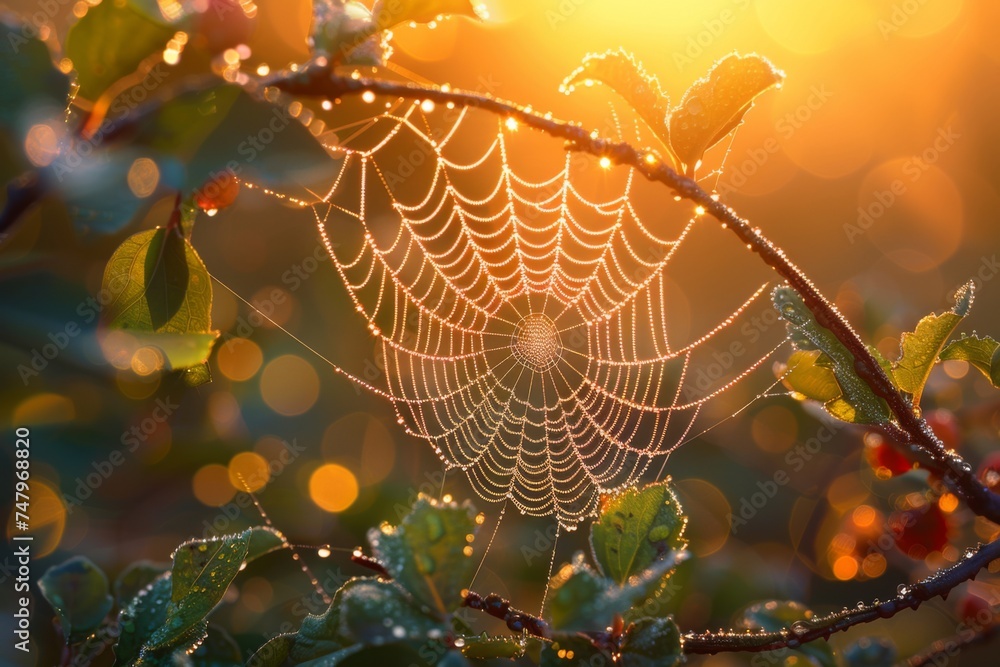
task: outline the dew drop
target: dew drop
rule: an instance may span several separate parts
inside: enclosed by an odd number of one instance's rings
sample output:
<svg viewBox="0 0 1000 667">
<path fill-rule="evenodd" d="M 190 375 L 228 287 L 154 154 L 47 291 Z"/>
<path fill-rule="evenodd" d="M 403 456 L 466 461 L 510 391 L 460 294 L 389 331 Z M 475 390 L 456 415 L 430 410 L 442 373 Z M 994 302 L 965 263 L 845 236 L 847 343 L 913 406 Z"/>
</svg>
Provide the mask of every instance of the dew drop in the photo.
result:
<svg viewBox="0 0 1000 667">
<path fill-rule="evenodd" d="M 464 638 L 460 637 L 459 637 L 454 640 L 454 646 L 458 648 L 461 648 L 465 646 L 465 642 Z"/>
</svg>

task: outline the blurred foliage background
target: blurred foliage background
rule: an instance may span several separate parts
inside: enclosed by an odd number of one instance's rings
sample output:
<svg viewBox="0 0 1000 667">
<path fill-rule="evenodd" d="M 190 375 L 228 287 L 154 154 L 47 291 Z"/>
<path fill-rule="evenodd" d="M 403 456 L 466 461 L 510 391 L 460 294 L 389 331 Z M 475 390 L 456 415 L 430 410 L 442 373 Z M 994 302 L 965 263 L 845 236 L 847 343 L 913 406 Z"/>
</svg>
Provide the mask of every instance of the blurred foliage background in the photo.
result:
<svg viewBox="0 0 1000 667">
<path fill-rule="evenodd" d="M 562 96 L 557 86 L 586 53 L 621 47 L 634 53 L 676 101 L 690 83 L 730 50 L 762 52 L 787 73 L 784 87 L 761 98 L 732 142 L 718 186 L 732 205 L 787 251 L 881 351 L 893 356 L 900 336 L 924 314 L 947 307 L 950 292 L 972 278 L 980 289 L 968 326 L 997 335 L 1000 186 L 1000 42 L 1000 5 L 986 0 L 726 0 L 643 2 L 632 0 L 488 0 L 491 21 L 480 25 L 462 19 L 395 31 L 396 75 L 491 93 L 600 128 L 622 104 L 603 88 Z M 166 562 L 173 547 L 186 538 L 258 524 L 262 519 L 237 487 L 238 474 L 247 478 L 275 523 L 295 543 L 353 549 L 372 525 L 391 520 L 421 491 L 467 498 L 472 492 L 458 473 L 446 476 L 429 447 L 399 431 L 390 405 L 348 383 L 321 360 L 223 290 L 215 289 L 214 324 L 223 337 L 211 360 L 213 383 L 189 390 L 176 378 L 107 365 L 93 336 L 99 304 L 94 301 L 107 257 L 133 228 L 113 237 L 77 234 L 60 205 L 48 200 L 30 214 L 0 248 L 0 367 L 5 369 L 0 405 L 5 424 L 32 428 L 33 505 L 38 571 L 70 554 L 85 553 L 112 575 L 137 558 Z M 676 615 L 683 630 L 723 627 L 743 604 L 762 598 L 802 599 L 818 612 L 893 593 L 896 585 L 960 557 L 964 544 L 993 537 L 996 526 L 972 521 L 949 495 L 938 500 L 952 544 L 905 556 L 889 539 L 888 513 L 926 486 L 922 472 L 884 480 L 865 458 L 862 429 L 826 427 L 791 397 L 764 398 L 673 454 L 667 466 L 689 516 L 695 560 L 683 568 Z M 312 212 L 245 188 L 235 206 L 199 221 L 192 240 L 211 272 L 327 357 L 370 380 L 381 372 L 375 351 L 318 241 Z M 729 306 L 726 294 L 772 279 L 729 235 L 707 220 L 679 260 L 671 323 L 691 335 Z M 269 635 L 320 606 L 292 560 L 281 554 L 250 566 L 219 613 L 234 633 Z M 508 596 L 522 609 L 538 609 L 555 529 L 551 522 L 507 514 L 475 588 Z M 964 455 L 978 465 L 997 446 L 1000 410 L 987 382 L 957 362 L 935 371 L 923 405 L 955 413 Z M 956 629 L 954 602 L 936 602 L 886 622 L 904 654 Z M 773 382 L 768 368 L 712 406 L 703 428 L 729 417 Z M 325 559 L 306 549 L 304 557 L 330 589 L 358 571 L 340 551 Z M 755 351 L 784 330 L 761 303 L 742 339 Z M 545 137 L 527 136 L 527 154 L 559 167 L 562 146 Z M 662 189 L 644 188 L 638 196 L 649 212 L 669 208 Z M 569 533 L 559 540 L 557 561 L 586 546 L 583 533 Z M 67 3 L 52 20 L 55 43 L 81 3 Z M 141 226 L 164 224 L 172 201 L 155 202 Z M 744 657 L 718 656 L 694 661 L 716 667 L 747 662 Z M 0 5 L 30 15 L 44 4 L 27 0 Z M 13 448 L 4 447 L 0 475 L 12 480 Z M 296 11 L 274 17 L 295 34 Z M 490 530 L 499 508 L 479 502 Z M 35 620 L 36 638 L 45 643 L 45 623 Z M 972 587 L 993 599 L 989 580 Z M 5 612 L 0 628 L 7 635 L 11 619 Z M 38 665 L 56 660 L 43 649 Z M 835 643 L 867 633 L 860 627 Z M 962 663 L 980 664 L 971 650 Z"/>
</svg>

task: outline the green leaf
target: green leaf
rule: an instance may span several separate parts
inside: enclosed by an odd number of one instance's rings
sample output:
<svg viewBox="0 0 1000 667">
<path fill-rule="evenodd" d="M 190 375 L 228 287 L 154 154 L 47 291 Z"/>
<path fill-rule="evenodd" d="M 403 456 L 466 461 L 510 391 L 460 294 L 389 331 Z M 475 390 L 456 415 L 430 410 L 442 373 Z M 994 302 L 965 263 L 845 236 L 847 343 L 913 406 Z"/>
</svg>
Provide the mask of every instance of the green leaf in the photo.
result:
<svg viewBox="0 0 1000 667">
<path fill-rule="evenodd" d="M 64 111 L 70 90 L 70 80 L 54 66 L 47 45 L 36 38 L 27 36 L 33 33 L 28 26 L 6 20 L 0 20 L 0 123 L 16 131 L 19 137 L 31 125 L 46 116 L 58 118 Z"/>
<path fill-rule="evenodd" d="M 897 664 L 898 651 L 890 639 L 882 637 L 862 637 L 843 650 L 842 654 L 845 667 L 891 667 Z"/>
<path fill-rule="evenodd" d="M 672 618 L 647 618 L 638 620 L 627 629 L 622 642 L 619 663 L 622 667 L 672 667 L 684 661 L 680 631 Z"/>
<path fill-rule="evenodd" d="M 237 85 L 221 84 L 211 89 L 180 94 L 143 118 L 136 129 L 135 144 L 175 158 L 186 167 L 183 189 L 188 193 L 198 189 L 208 180 L 226 170 L 241 178 L 272 187 L 314 183 L 326 178 L 334 164 L 329 154 L 309 130 L 290 113 L 288 107 L 258 100 Z"/>
<path fill-rule="evenodd" d="M 621 49 L 600 54 L 588 54 L 579 67 L 563 80 L 559 91 L 569 94 L 581 86 L 588 86 L 598 82 L 608 86 L 622 97 L 664 145 L 673 158 L 667 121 L 669 106 L 669 96 L 661 89 L 658 79 L 646 71 L 633 55 Z"/>
<path fill-rule="evenodd" d="M 114 362 L 126 364 L 142 348 L 151 347 L 160 351 L 167 369 L 186 369 L 204 364 L 218 335 L 211 327 L 212 288 L 210 275 L 191 244 L 175 231 L 159 228 L 136 234 L 125 240 L 112 256 L 106 267 L 102 287 L 112 298 L 103 316 L 109 328 L 120 334 L 104 338 L 105 355 Z"/>
<path fill-rule="evenodd" d="M 168 603 L 170 603 L 171 591 L 170 573 L 166 572 L 137 594 L 119 613 L 119 624 L 121 633 L 118 644 L 115 646 L 116 666 L 133 665 L 140 658 L 144 642 L 165 622 Z"/>
<path fill-rule="evenodd" d="M 255 526 L 240 533 L 209 540 L 192 540 L 179 546 L 174 553 L 172 569 L 149 585 L 122 610 L 118 618 L 123 632 L 116 650 L 117 665 L 151 664 L 177 650 L 192 647 L 204 639 L 208 626 L 205 619 L 220 601 L 243 564 L 283 547 L 286 541 L 273 529 Z"/>
<path fill-rule="evenodd" d="M 799 349 L 803 348 L 803 341 L 824 354 L 813 361 L 814 365 L 827 367 L 832 371 L 842 392 L 842 399 L 853 409 L 853 413 L 840 403 L 833 402 L 834 416 L 849 421 L 866 424 L 887 423 L 890 419 L 890 412 L 884 400 L 876 396 L 871 389 L 855 372 L 853 354 L 841 344 L 830 330 L 818 324 L 815 318 L 805 305 L 796 291 L 789 286 L 778 286 L 772 293 L 773 303 L 780 316 L 786 321 Z M 811 391 L 830 391 L 821 387 L 826 384 L 820 371 L 810 371 L 807 365 L 802 372 L 807 376 L 803 386 Z M 798 363 L 809 360 L 804 356 Z"/>
<path fill-rule="evenodd" d="M 170 568 L 167 565 L 144 560 L 129 565 L 117 578 L 113 586 L 119 608 L 123 608 L 131 602 L 139 592 L 145 589 Z"/>
<path fill-rule="evenodd" d="M 442 624 L 442 620 L 422 611 L 411 597 L 397 583 L 371 579 L 355 579 L 344 585 L 339 594 L 340 634 L 351 642 L 375 645 L 413 640 L 423 640 L 443 637 L 447 628 Z"/>
<path fill-rule="evenodd" d="M 967 362 L 982 373 L 991 383 L 995 387 L 1000 388 L 1000 343 L 989 337 L 978 337 L 974 335 L 961 338 L 950 343 L 942 350 L 939 356 L 940 360 L 961 360 Z"/>
<path fill-rule="evenodd" d="M 403 23 L 413 22 L 418 23 L 428 23 L 436 20 L 441 16 L 464 16 L 477 19 L 483 18 L 481 10 L 469 0 L 376 0 L 372 12 L 374 24 L 384 31 Z"/>
<path fill-rule="evenodd" d="M 71 28 L 66 39 L 66 54 L 73 63 L 79 87 L 79 95 L 90 100 L 97 100 L 112 84 L 137 70 L 144 60 L 152 56 L 158 56 L 179 28 L 153 19 L 148 12 L 138 10 L 131 2 L 105 0 L 95 7 L 89 7 L 86 14 Z"/>
<path fill-rule="evenodd" d="M 683 537 L 686 520 L 678 499 L 669 486 L 669 479 L 640 488 L 628 489 L 605 500 L 601 507 L 599 519 L 592 524 L 590 542 L 595 561 L 600 571 L 620 585 L 668 554 L 685 548 L 686 542 Z"/>
<path fill-rule="evenodd" d="M 101 624 L 113 606 L 113 600 L 109 592 L 109 586 L 107 578 L 103 572 L 86 557 L 77 556 L 59 565 L 49 568 L 43 575 L 38 583 L 41 593 L 57 613 L 66 643 L 75 643 L 82 640 Z"/>
<path fill-rule="evenodd" d="M 516 660 L 525 654 L 525 642 L 518 638 L 508 637 L 491 637 L 484 634 L 473 637 L 465 637 L 461 653 L 467 658 L 480 660 L 491 659 L 499 659 Z"/>
<path fill-rule="evenodd" d="M 945 344 L 965 316 L 971 306 L 973 288 L 971 283 L 963 288 L 956 297 L 956 305 L 953 310 L 939 315 L 932 314 L 921 319 L 913 332 L 903 332 L 900 344 L 901 351 L 899 359 L 893 364 L 893 375 L 899 388 L 913 396 L 913 405 L 919 406 L 922 391 Z"/>
<path fill-rule="evenodd" d="M 585 562 L 583 552 L 578 553 L 570 563 L 563 566 L 550 582 L 550 601 L 548 609 L 552 627 L 556 630 L 565 632 L 600 631 L 610 625 L 616 615 L 625 615 L 635 606 L 651 597 L 679 563 L 686 559 L 687 551 L 675 551 L 656 561 L 648 568 L 630 577 L 623 585 L 619 585 L 610 579 L 599 574 Z"/>
<path fill-rule="evenodd" d="M 677 106 L 671 110 L 668 123 L 670 143 L 674 153 L 683 165 L 688 176 L 693 176 L 706 150 L 718 142 L 737 127 L 757 96 L 766 90 L 781 83 L 785 75 L 764 58 L 756 54 L 742 56 L 733 53 L 717 61 L 707 75 L 691 85 Z"/>
<path fill-rule="evenodd" d="M 476 512 L 470 503 L 446 503 L 421 495 L 397 528 L 387 524 L 369 532 L 368 539 L 377 560 L 383 564 L 396 582 L 417 600 L 443 616 L 459 608 L 462 603 L 462 590 L 472 581 L 473 565 L 471 543 L 478 531 Z"/>
<path fill-rule="evenodd" d="M 791 627 L 793 634 L 798 627 L 808 628 L 809 622 L 814 616 L 813 612 L 800 603 L 792 601 L 776 601 L 772 600 L 751 604 L 738 615 L 736 622 L 736 629 L 777 632 Z M 832 648 L 826 641 L 815 641 L 801 646 L 791 652 L 813 667 L 838 667 Z"/>
<path fill-rule="evenodd" d="M 559 633 L 553 637 L 553 642 L 543 645 L 541 654 L 540 667 L 576 667 L 581 665 L 608 666 L 616 664 L 611 655 L 597 648 L 585 637 L 577 634 Z"/>
<path fill-rule="evenodd" d="M 146 644 L 146 649 L 159 650 L 175 646 L 177 641 L 203 620 L 220 601 L 245 562 L 249 545 L 249 533 L 245 532 L 210 540 L 193 540 L 178 547 L 173 556 L 171 600 L 163 626 L 156 630 Z"/>
</svg>

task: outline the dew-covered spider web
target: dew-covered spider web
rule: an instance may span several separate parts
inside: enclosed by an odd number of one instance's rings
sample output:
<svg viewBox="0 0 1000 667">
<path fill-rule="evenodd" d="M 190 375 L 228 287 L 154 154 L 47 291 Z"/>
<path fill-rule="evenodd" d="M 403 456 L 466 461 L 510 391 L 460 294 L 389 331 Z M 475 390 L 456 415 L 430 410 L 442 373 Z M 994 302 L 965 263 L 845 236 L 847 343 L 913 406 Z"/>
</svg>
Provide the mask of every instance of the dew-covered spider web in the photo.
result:
<svg viewBox="0 0 1000 667">
<path fill-rule="evenodd" d="M 531 153 L 511 157 L 518 127 L 478 111 L 451 110 L 432 120 L 425 104 L 397 105 L 365 124 L 364 141 L 342 142 L 332 151 L 340 158 L 332 185 L 312 208 L 324 242 L 350 300 L 375 341 L 385 372 L 372 381 L 337 365 L 337 371 L 392 402 L 398 421 L 408 433 L 428 441 L 448 469 L 462 469 L 481 498 L 515 505 L 524 514 L 555 517 L 566 529 L 595 512 L 601 495 L 630 485 L 690 437 L 701 409 L 759 368 L 777 348 L 768 347 L 737 358 L 710 387 L 701 380 L 711 357 L 697 358 L 755 304 L 766 307 L 765 284 L 753 284 L 716 322 L 680 342 L 673 341 L 670 280 L 666 274 L 698 221 L 691 211 L 679 224 L 664 224 L 659 213 L 640 215 L 631 197 L 641 177 L 622 169 L 614 180 L 596 159 L 571 152 L 548 174 Z M 680 207 L 667 196 L 663 207 Z M 701 363 L 698 383 L 692 369 Z"/>
</svg>

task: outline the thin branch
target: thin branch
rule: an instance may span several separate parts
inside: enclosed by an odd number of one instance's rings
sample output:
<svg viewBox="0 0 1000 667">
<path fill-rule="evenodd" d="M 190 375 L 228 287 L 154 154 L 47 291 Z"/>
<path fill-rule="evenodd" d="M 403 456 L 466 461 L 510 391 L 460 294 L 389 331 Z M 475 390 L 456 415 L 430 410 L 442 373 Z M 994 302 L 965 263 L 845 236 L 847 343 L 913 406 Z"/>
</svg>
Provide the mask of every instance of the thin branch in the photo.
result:
<svg viewBox="0 0 1000 667">
<path fill-rule="evenodd" d="M 471 590 L 465 590 L 462 602 L 462 606 L 485 613 L 505 622 L 509 629 L 517 633 L 525 632 L 530 635 L 542 639 L 551 639 L 551 630 L 548 624 L 540 618 L 512 607 L 509 601 L 496 594 L 490 594 L 483 596 Z M 351 558 L 352 562 L 374 572 L 383 579 L 392 579 L 392 575 L 380 561 L 360 552 L 355 552 Z"/>
<path fill-rule="evenodd" d="M 857 607 L 796 623 L 792 627 L 776 632 L 688 633 L 684 638 L 684 651 L 691 654 L 710 654 L 735 651 L 761 652 L 796 647 L 818 639 L 826 639 L 832 634 L 882 618 L 888 618 L 905 609 L 915 609 L 928 600 L 946 595 L 958 585 L 973 578 L 992 561 L 1000 557 L 1000 541 L 995 541 L 971 550 L 956 564 L 904 589 L 891 599 Z"/>
</svg>

